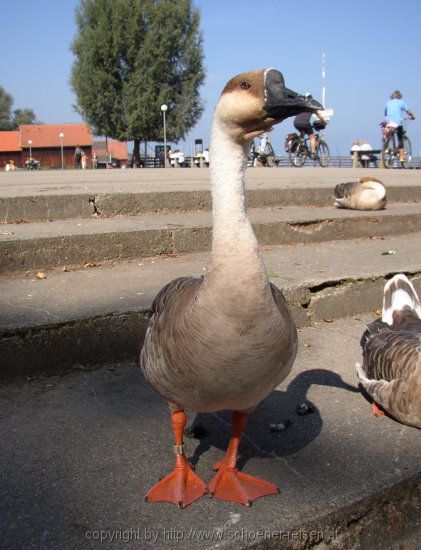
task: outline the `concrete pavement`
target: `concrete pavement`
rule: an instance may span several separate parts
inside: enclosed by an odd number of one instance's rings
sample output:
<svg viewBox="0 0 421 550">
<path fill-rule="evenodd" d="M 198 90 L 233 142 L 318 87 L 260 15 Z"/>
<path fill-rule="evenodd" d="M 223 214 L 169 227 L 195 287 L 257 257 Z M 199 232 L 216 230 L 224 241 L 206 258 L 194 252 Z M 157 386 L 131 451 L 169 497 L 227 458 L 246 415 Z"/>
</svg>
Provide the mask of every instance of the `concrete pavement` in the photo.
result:
<svg viewBox="0 0 421 550">
<path fill-rule="evenodd" d="M 4 222 L 43 221 L 81 217 L 88 217 L 98 211 L 102 216 L 125 215 L 136 215 L 146 213 L 209 210 L 211 206 L 209 171 L 205 169 L 158 170 L 60 171 L 0 173 L 0 219 Z M 390 201 L 408 202 L 421 200 L 420 176 L 417 171 L 405 170 L 366 170 L 334 169 L 255 168 L 247 170 L 247 195 L 249 207 L 283 206 L 287 205 L 308 206 L 331 206 L 333 188 L 338 183 L 355 180 L 362 176 L 369 175 L 382 179 L 387 187 Z"/>
<path fill-rule="evenodd" d="M 189 549 L 242 548 L 299 548 L 312 538 L 332 538 L 330 548 L 395 548 L 404 539 L 406 550 L 419 548 L 420 524 L 419 492 L 421 439 L 417 430 L 397 423 L 388 417 L 375 418 L 366 399 L 358 392 L 354 364 L 360 357 L 359 339 L 366 323 L 374 316 L 357 319 L 349 318 L 305 328 L 299 333 L 300 351 L 291 375 L 251 415 L 240 449 L 240 469 L 267 479 L 280 486 L 281 494 L 256 500 L 251 509 L 204 497 L 183 511 L 170 504 L 146 504 L 143 497 L 149 488 L 173 466 L 172 439 L 165 402 L 144 381 L 137 363 L 113 364 L 95 371 L 80 370 L 64 377 L 51 377 L 27 383 L 10 384 L 0 389 L 1 417 L 0 423 L 1 457 L 0 545 L 3 550 L 51 548 L 70 549 L 104 548 L 177 548 Z M 223 412 L 213 415 L 200 415 L 197 419 L 207 431 L 203 439 L 187 439 L 187 453 L 195 464 L 197 473 L 208 481 L 212 476 L 212 464 L 223 457 L 230 433 L 230 414 Z M 277 433 L 270 431 L 270 424 L 283 422 L 288 419 L 293 423 L 288 429 Z M 303 401 L 311 407 L 312 413 L 300 417 L 295 410 Z M 95 537 L 104 537 L 102 545 Z"/>
<path fill-rule="evenodd" d="M 384 282 L 395 272 L 407 272 L 421 292 L 420 221 L 421 186 L 417 170 L 263 169 L 248 170 L 248 202 L 271 280 L 283 290 L 299 327 L 300 353 L 290 377 L 253 413 L 241 447 L 240 468 L 278 484 L 282 494 L 257 501 L 251 510 L 204 497 L 183 512 L 170 505 L 147 506 L 143 499 L 146 490 L 173 466 L 172 442 L 166 406 L 142 378 L 137 360 L 147 322 L 146 312 L 159 287 L 178 275 L 201 275 L 209 262 L 210 204 L 208 170 L 60 171 L 0 173 L 0 254 L 4 273 L 0 282 L 0 383 L 0 408 L 0 545 L 1 549 L 98 548 L 108 544 L 112 548 L 270 548 L 391 549 L 414 550 L 420 548 L 420 432 L 386 418 L 374 419 L 365 398 L 357 391 L 354 364 L 360 357 L 359 337 L 381 305 Z M 384 180 L 388 190 L 388 210 L 378 213 L 339 212 L 330 206 L 333 185 L 369 174 Z M 211 465 L 222 457 L 229 437 L 230 415 L 223 413 L 198 417 L 206 430 L 203 439 L 187 441 L 187 449 L 203 479 L 211 479 Z M 270 432 L 270 423 L 292 424 L 282 432 Z M 305 401 L 313 412 L 300 417 L 296 410 Z M 43 268 L 45 278 L 34 277 Z"/>
<path fill-rule="evenodd" d="M 132 193 L 154 191 L 164 192 L 197 189 L 209 189 L 209 169 L 146 169 L 124 170 L 63 170 L 51 170 L 27 172 L 23 171 L 11 173 L 0 172 L 0 197 L 18 196 L 49 195 L 88 193 L 92 194 L 116 192 L 128 192 Z M 344 168 L 312 168 L 249 168 L 246 173 L 247 188 L 293 187 L 302 187 L 313 186 L 332 187 L 338 183 L 346 181 L 353 181 L 368 174 L 382 180 L 387 186 L 392 185 L 405 186 L 420 185 L 420 174 L 415 170 L 354 169 Z"/>
<path fill-rule="evenodd" d="M 66 372 L 76 364 L 95 364 L 114 359 L 138 357 L 147 321 L 146 313 L 159 289 L 172 279 L 186 275 L 202 276 L 210 260 L 209 253 L 186 254 L 72 270 L 64 272 L 59 269 L 45 273 L 46 279 L 37 279 L 34 271 L 24 274 L 3 276 L 0 286 L 0 341 L 2 360 L 0 379 L 13 379 L 55 372 Z M 385 279 L 398 272 L 410 274 L 417 289 L 421 292 L 421 252 L 419 246 L 421 233 L 396 237 L 359 240 L 330 241 L 318 244 L 265 247 L 263 255 L 271 281 L 283 290 L 296 321 L 301 326 L 325 319 L 332 319 L 380 308 Z M 383 255 L 391 250 L 393 254 Z"/>
<path fill-rule="evenodd" d="M 164 254 L 192 253 L 210 250 L 212 229 L 211 212 L 195 212 L 133 216 L 119 216 L 111 218 L 60 220 L 49 223 L 37 222 L 26 224 L 8 224 L 2 227 L 0 233 L 0 274 L 28 270 L 46 270 L 57 267 L 70 266 L 81 267 L 88 262 L 97 263 L 137 259 Z M 386 210 L 375 212 L 360 212 L 329 207 L 311 208 L 295 207 L 249 209 L 250 218 L 261 246 L 300 243 L 316 243 L 333 240 L 398 235 L 421 231 L 421 203 L 409 204 L 391 204 Z"/>
</svg>

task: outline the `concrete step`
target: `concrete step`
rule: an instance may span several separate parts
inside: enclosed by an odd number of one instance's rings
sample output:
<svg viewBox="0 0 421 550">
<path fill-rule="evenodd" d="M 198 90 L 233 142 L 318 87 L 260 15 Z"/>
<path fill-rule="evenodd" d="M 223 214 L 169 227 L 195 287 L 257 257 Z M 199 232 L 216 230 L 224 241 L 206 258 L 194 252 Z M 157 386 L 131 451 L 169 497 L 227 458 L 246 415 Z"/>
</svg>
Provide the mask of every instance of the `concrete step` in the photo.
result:
<svg viewBox="0 0 421 550">
<path fill-rule="evenodd" d="M 0 221 L 10 223 L 25 221 L 47 221 L 92 216 L 95 212 L 103 216 L 126 215 L 137 215 L 146 213 L 209 210 L 211 206 L 211 201 L 208 170 L 157 170 L 76 171 L 28 173 L 0 174 Z M 254 168 L 247 171 L 247 193 L 248 203 L 251 208 L 271 206 L 327 206 L 332 204 L 333 188 L 337 183 L 356 180 L 363 175 L 370 175 L 382 179 L 387 187 L 389 202 L 402 202 L 421 201 L 421 186 L 418 173 L 414 171 L 328 169 Z"/>
<path fill-rule="evenodd" d="M 144 380 L 137 363 L 111 364 L 106 368 L 78 371 L 63 377 L 52 377 L 27 383 L 10 384 L 0 388 L 2 411 L 0 418 L 0 482 L 3 489 L 0 504 L 1 549 L 8 550 L 19 548 L 97 548 L 99 538 L 113 548 L 182 548 L 186 550 L 262 548 L 302 548 L 320 544 L 320 548 L 402 548 L 416 550 L 420 540 L 420 467 L 421 439 L 417 430 L 384 417 L 375 418 L 366 399 L 358 392 L 354 365 L 361 357 L 359 342 L 365 324 L 374 318 L 371 314 L 360 319 L 344 319 L 304 328 L 299 334 L 299 354 L 290 376 L 251 414 L 240 448 L 240 470 L 276 483 L 281 494 L 256 500 L 251 509 L 204 496 L 183 511 L 170 504 L 147 504 L 144 499 L 145 492 L 174 466 L 172 439 L 166 403 Z M 208 482 L 213 476 L 212 465 L 223 457 L 230 435 L 230 414 L 224 412 L 196 418 L 207 431 L 200 440 L 186 439 L 186 452 L 196 466 L 197 474 Z M 293 423 L 287 430 L 276 433 L 270 431 L 270 423 L 281 423 L 288 419 Z M 295 409 L 305 401 L 312 409 L 311 413 L 300 417 Z"/>
<path fill-rule="evenodd" d="M 124 261 L 165 254 L 191 253 L 210 250 L 212 226 L 211 212 L 200 211 L 195 213 L 147 214 L 140 216 L 120 216 L 108 218 L 79 219 L 4 225 L 0 235 L 0 274 L 37 269 L 42 271 L 63 266 L 82 266 L 87 263 L 95 264 L 112 261 Z M 415 204 L 392 204 L 387 210 L 376 212 L 362 212 L 325 207 L 311 208 L 295 207 L 250 209 L 249 214 L 261 246 L 303 243 L 318 243 L 331 240 L 398 235 L 421 231 L 421 203 Z"/>
<path fill-rule="evenodd" d="M 70 371 L 76 364 L 98 364 L 113 360 L 138 357 L 147 323 L 146 313 L 159 289 L 172 279 L 185 275 L 203 275 L 210 258 L 208 252 L 187 255 L 178 255 L 63 272 L 59 270 L 47 272 L 45 279 L 36 279 L 35 274 L 2 276 L 0 297 L 0 315 L 1 379 L 6 380 Z M 271 281 L 284 291 L 298 326 L 304 326 L 314 322 L 328 320 L 381 308 L 383 287 L 386 279 L 396 273 L 403 272 L 411 275 L 417 289 L 421 294 L 421 254 L 419 245 L 421 233 L 402 236 L 363 240 L 331 241 L 319 244 L 272 247 L 264 247 L 263 254 Z M 391 250 L 395 254 L 383 255 Z"/>
</svg>

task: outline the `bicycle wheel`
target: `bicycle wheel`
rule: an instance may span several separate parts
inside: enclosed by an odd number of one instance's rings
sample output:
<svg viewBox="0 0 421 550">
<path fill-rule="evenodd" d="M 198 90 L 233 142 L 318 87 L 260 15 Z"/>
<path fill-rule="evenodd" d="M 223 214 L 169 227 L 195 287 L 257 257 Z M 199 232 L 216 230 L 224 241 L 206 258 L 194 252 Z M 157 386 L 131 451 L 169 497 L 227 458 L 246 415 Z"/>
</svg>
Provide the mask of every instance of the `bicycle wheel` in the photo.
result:
<svg viewBox="0 0 421 550">
<path fill-rule="evenodd" d="M 404 136 L 403 140 L 404 150 L 404 157 L 405 161 L 400 164 L 402 164 L 402 168 L 410 168 L 411 163 L 412 159 L 412 148 L 411 143 L 408 137 Z"/>
<path fill-rule="evenodd" d="M 266 165 L 267 167 L 271 167 L 275 166 L 275 159 L 273 155 L 268 155 L 266 158 Z"/>
<path fill-rule="evenodd" d="M 329 149 L 327 144 L 323 141 L 324 142 L 319 142 L 317 148 L 317 154 L 319 165 L 322 167 L 328 167 L 330 162 L 330 154 Z"/>
<path fill-rule="evenodd" d="M 394 135 L 389 135 L 391 136 L 386 137 L 383 144 L 382 151 L 381 156 L 382 154 L 382 162 L 385 169 L 393 168 L 395 164 L 396 158 L 396 153 L 394 145 Z"/>
<path fill-rule="evenodd" d="M 263 165 L 267 167 L 273 167 L 275 164 L 275 153 L 272 144 L 269 142 L 266 143 Z"/>
<path fill-rule="evenodd" d="M 306 152 L 306 148 L 302 141 L 297 140 L 297 141 L 293 143 L 290 149 L 289 154 L 289 160 L 292 165 L 296 167 L 301 167 L 305 164 L 307 154 Z"/>
</svg>

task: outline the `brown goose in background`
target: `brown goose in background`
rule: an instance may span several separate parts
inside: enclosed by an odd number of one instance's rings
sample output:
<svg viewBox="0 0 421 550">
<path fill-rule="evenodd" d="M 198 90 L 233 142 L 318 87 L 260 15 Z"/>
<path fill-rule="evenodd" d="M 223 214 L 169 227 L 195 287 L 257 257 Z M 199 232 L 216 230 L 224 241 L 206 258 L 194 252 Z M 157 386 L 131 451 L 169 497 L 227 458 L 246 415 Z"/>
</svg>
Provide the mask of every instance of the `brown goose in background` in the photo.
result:
<svg viewBox="0 0 421 550">
<path fill-rule="evenodd" d="M 378 416 L 384 414 L 381 408 L 398 421 L 421 429 L 421 305 L 414 287 L 405 275 L 398 274 L 385 284 L 382 317 L 368 326 L 361 340 L 363 351 L 363 365 L 356 364 L 357 373 L 363 387 L 374 400 L 372 407 L 374 413 Z"/>
<path fill-rule="evenodd" d="M 380 210 L 385 208 L 386 204 L 386 190 L 383 183 L 378 179 L 370 177 L 362 177 L 359 181 L 355 182 L 342 183 L 337 185 L 334 190 L 335 205 L 339 208 L 345 208 L 359 210 Z"/>
<path fill-rule="evenodd" d="M 289 373 L 296 355 L 297 337 L 295 325 L 282 293 L 269 280 L 245 206 L 244 196 L 246 159 L 251 140 L 288 117 L 304 111 L 315 111 L 322 107 L 314 99 L 306 98 L 286 89 L 282 74 L 273 68 L 241 74 L 230 80 L 224 88 L 214 114 L 212 129 L 210 160 L 213 212 L 212 258 L 210 267 L 203 278 L 185 277 L 172 281 L 159 292 L 152 306 L 150 320 L 141 356 L 141 366 L 146 377 L 158 392 L 168 401 L 175 438 L 176 465 L 173 472 L 156 484 L 147 494 L 147 501 L 170 501 L 183 508 L 207 492 L 206 484 L 194 472 L 184 453 L 183 432 L 186 423 L 185 408 L 198 412 L 212 412 L 226 409 L 233 410 L 233 432 L 225 458 L 214 467 L 218 471 L 208 488 L 213 496 L 247 505 L 260 496 L 277 493 L 277 489 L 272 483 L 239 472 L 236 467 L 238 445 L 249 414 Z"/>
</svg>

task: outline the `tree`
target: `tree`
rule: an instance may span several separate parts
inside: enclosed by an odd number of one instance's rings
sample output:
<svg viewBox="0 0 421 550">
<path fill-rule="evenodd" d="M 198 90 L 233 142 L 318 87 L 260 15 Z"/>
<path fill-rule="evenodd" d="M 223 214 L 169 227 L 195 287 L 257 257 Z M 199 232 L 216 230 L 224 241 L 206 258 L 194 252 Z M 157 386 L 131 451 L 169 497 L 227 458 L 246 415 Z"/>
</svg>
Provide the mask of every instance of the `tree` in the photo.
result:
<svg viewBox="0 0 421 550">
<path fill-rule="evenodd" d="M 28 108 L 23 109 L 17 109 L 13 111 L 14 116 L 11 125 L 12 129 L 18 129 L 20 125 L 29 124 L 36 124 L 36 116 L 33 110 Z"/>
<path fill-rule="evenodd" d="M 0 130 L 17 130 L 21 124 L 34 124 L 36 120 L 36 116 L 33 110 L 28 108 L 22 109 L 17 109 L 13 111 L 13 118 L 11 109 L 14 101 L 12 95 L 8 93 L 0 86 Z"/>
<path fill-rule="evenodd" d="M 8 93 L 0 85 L 0 130 L 11 130 L 11 123 L 10 119 L 11 115 L 11 108 L 13 104 L 13 97 Z"/>
<path fill-rule="evenodd" d="M 167 104 L 167 136 L 170 141 L 182 139 L 196 123 L 203 111 L 203 104 L 199 94 L 199 89 L 204 80 L 202 34 L 200 30 L 200 15 L 198 10 L 192 7 L 192 0 L 81 0 L 76 12 L 77 33 L 71 47 L 76 58 L 71 71 L 71 84 L 77 96 L 76 108 L 95 133 L 121 140 L 134 140 L 136 156 L 138 160 L 140 138 L 152 142 L 163 138 L 161 104 Z"/>
</svg>

